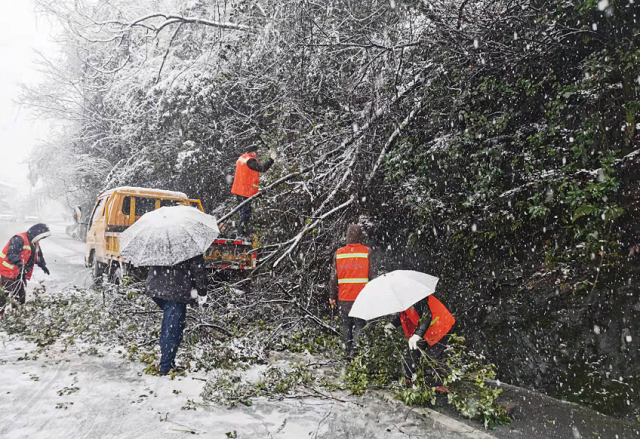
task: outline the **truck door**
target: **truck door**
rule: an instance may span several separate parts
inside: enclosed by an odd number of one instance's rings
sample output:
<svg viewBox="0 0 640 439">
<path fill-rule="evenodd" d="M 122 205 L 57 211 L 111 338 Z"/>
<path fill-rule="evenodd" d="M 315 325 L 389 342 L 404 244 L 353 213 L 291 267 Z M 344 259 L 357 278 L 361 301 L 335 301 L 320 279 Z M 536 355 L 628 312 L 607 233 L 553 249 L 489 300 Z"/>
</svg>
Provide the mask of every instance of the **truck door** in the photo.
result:
<svg viewBox="0 0 640 439">
<path fill-rule="evenodd" d="M 87 247 L 89 251 L 95 250 L 94 257 L 103 262 L 104 252 L 104 229 L 105 223 L 104 216 L 107 197 L 100 198 L 95 206 L 90 219 L 89 227 L 89 231 L 87 235 Z"/>
</svg>

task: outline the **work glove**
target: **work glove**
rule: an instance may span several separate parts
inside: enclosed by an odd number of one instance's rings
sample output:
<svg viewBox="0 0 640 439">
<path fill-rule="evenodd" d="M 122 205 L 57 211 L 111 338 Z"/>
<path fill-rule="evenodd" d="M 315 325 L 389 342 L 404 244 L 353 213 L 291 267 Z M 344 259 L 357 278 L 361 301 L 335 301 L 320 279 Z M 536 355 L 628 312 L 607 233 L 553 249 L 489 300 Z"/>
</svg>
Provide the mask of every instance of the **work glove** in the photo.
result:
<svg viewBox="0 0 640 439">
<path fill-rule="evenodd" d="M 391 336 L 396 328 L 392 323 L 387 323 L 384 327 L 385 334 L 389 336 Z"/>
<path fill-rule="evenodd" d="M 203 306 L 207 301 L 207 296 L 205 295 L 199 295 L 197 299 L 198 303 L 199 306 Z"/>
<path fill-rule="evenodd" d="M 418 335 L 415 334 L 410 337 L 408 342 L 410 350 L 415 350 L 418 348 L 417 343 L 423 338 Z"/>
<path fill-rule="evenodd" d="M 43 267 L 41 267 L 43 271 L 46 275 L 50 275 L 50 273 L 49 269 L 45 266 Z"/>
<path fill-rule="evenodd" d="M 278 156 L 276 151 L 274 149 L 270 149 L 270 158 L 274 161 L 276 160 Z"/>
<path fill-rule="evenodd" d="M 198 298 L 198 293 L 196 288 L 192 289 L 190 293 L 191 299 L 195 299 L 194 300 Z"/>
</svg>

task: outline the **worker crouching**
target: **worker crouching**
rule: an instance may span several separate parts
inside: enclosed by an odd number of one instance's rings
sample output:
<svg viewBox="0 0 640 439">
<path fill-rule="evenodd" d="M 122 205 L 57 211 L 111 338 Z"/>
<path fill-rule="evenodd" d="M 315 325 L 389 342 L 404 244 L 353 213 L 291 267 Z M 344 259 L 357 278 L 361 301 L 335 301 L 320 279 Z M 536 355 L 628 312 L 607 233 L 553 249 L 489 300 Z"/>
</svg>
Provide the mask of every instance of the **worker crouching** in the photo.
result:
<svg viewBox="0 0 640 439">
<path fill-rule="evenodd" d="M 404 334 L 408 339 L 408 349 L 405 360 L 405 372 L 408 382 L 412 380 L 423 352 L 435 360 L 441 359 L 446 349 L 446 343 L 442 339 L 451 329 L 455 323 L 455 319 L 445 305 L 434 296 L 430 295 L 406 310 L 397 314 L 391 323 L 386 326 L 389 331 L 402 325 Z"/>
</svg>

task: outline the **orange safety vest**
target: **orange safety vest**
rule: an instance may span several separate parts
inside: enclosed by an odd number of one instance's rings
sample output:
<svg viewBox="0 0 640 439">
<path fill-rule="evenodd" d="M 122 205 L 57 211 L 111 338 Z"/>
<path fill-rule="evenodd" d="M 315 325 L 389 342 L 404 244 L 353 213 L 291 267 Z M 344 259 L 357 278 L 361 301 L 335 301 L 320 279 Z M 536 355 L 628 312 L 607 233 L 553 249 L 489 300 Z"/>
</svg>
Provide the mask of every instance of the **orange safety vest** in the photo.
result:
<svg viewBox="0 0 640 439">
<path fill-rule="evenodd" d="M 234 181 L 231 191 L 233 194 L 248 198 L 258 193 L 259 187 L 259 172 L 253 170 L 248 167 L 247 162 L 251 159 L 256 159 L 258 155 L 254 152 L 249 152 L 244 154 L 237 160 Z"/>
<path fill-rule="evenodd" d="M 431 311 L 432 319 L 430 326 L 425 334 L 424 338 L 430 346 L 435 345 L 448 333 L 455 323 L 455 319 L 449 311 L 438 299 L 431 295 L 428 299 L 428 305 Z M 419 323 L 420 317 L 414 307 L 412 307 L 400 313 L 400 319 L 406 337 L 410 338 L 414 333 Z"/>
<path fill-rule="evenodd" d="M 358 295 L 369 281 L 369 257 L 370 249 L 362 244 L 349 244 L 336 252 L 336 261 L 339 293 L 337 298 L 341 301 L 355 301 Z"/>
<path fill-rule="evenodd" d="M 26 233 L 27 232 L 14 235 L 23 238 L 23 248 L 20 254 L 20 259 L 25 267 L 31 255 L 32 251 L 36 251 L 34 258 L 34 263 L 26 277 L 27 280 L 30 280 L 34 268 L 37 262 L 38 254 L 38 245 L 34 243 L 33 248 Z M 0 276 L 10 279 L 16 279 L 20 273 L 20 269 L 15 265 L 9 262 L 7 255 L 10 244 L 10 240 L 0 254 Z"/>
</svg>

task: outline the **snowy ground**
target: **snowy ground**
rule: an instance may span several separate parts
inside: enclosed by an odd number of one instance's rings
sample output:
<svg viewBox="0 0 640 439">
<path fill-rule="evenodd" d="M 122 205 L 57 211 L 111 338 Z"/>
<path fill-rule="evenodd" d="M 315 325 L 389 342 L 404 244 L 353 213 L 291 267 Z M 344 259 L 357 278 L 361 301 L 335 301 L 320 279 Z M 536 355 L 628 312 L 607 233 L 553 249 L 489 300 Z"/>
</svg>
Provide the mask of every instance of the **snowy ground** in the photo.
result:
<svg viewBox="0 0 640 439">
<path fill-rule="evenodd" d="M 237 437 L 242 438 L 436 438 L 440 439 L 489 438 L 485 433 L 433 412 L 430 417 L 396 403 L 383 402 L 379 397 L 355 398 L 342 394 L 336 396 L 348 402 L 313 397 L 278 401 L 256 398 L 252 406 L 229 409 L 219 406 L 203 405 L 200 396 L 206 376 L 195 374 L 174 380 L 142 374 L 143 365 L 125 360 L 116 351 L 82 354 L 83 347 L 77 346 L 71 351 L 51 350 L 48 356 L 35 359 L 21 359 L 36 347 L 23 341 L 10 341 L 5 334 L 0 334 L 0 374 L 3 384 L 0 406 L 0 437 L 5 438 L 162 438 L 182 437 L 186 434 L 215 438 Z"/>
<path fill-rule="evenodd" d="M 201 394 L 207 376 L 194 374 L 174 380 L 143 374 L 144 365 L 124 359 L 116 350 L 86 353 L 89 346 L 73 346 L 65 351 L 61 348 L 48 348 L 46 356 L 25 359 L 37 346 L 0 334 L 0 378 L 3 384 L 0 396 L 0 438 L 168 438 L 201 435 L 208 438 L 236 437 L 241 438 L 427 438 L 450 439 L 491 437 L 478 430 L 479 425 L 468 426 L 433 411 L 412 410 L 395 402 L 385 402 L 378 397 L 353 398 L 347 395 L 338 395 L 343 401 L 313 397 L 275 401 L 258 398 L 251 407 L 240 407 L 229 410 L 225 407 L 202 404 Z M 40 284 L 46 286 L 48 294 L 54 294 L 64 288 L 73 286 L 86 287 L 90 285 L 90 272 L 83 264 L 84 244 L 65 236 L 63 224 L 50 224 L 53 234 L 41 244 L 52 276 L 47 276 L 36 267 L 29 291 Z M 0 223 L 0 241 L 4 243 L 14 234 L 25 230 L 31 225 L 18 223 Z"/>
</svg>

